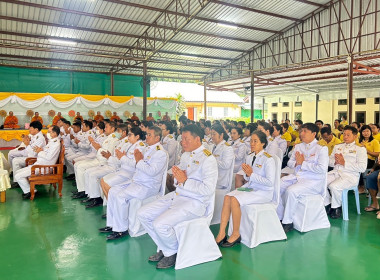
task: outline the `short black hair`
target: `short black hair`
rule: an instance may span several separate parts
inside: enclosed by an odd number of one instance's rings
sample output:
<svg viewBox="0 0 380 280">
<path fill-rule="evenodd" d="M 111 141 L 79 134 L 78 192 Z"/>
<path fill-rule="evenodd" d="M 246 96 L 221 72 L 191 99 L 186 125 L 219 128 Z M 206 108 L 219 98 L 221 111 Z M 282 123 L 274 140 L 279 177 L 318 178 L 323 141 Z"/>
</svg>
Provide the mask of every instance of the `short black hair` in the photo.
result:
<svg viewBox="0 0 380 280">
<path fill-rule="evenodd" d="M 75 122 L 74 121 L 73 126 L 77 126 L 77 127 L 81 128 L 81 123 L 79 122 Z"/>
<path fill-rule="evenodd" d="M 159 137 L 161 141 L 162 135 L 162 131 L 160 127 L 154 126 L 152 126 L 147 129 L 154 131 L 154 135 L 156 136 L 160 136 Z"/>
<path fill-rule="evenodd" d="M 186 132 L 190 132 L 190 134 L 194 137 L 198 137 L 200 138 L 200 142 L 202 142 L 202 140 L 204 137 L 204 133 L 202 129 L 196 125 L 195 124 L 191 124 L 182 128 L 182 133 Z"/>
<path fill-rule="evenodd" d="M 139 136 L 140 140 L 145 140 L 145 134 L 141 129 L 139 126 L 132 126 L 129 132 L 136 136 Z"/>
<path fill-rule="evenodd" d="M 58 126 L 54 125 L 53 127 L 52 125 L 52 131 L 56 133 L 57 136 L 60 135 L 60 128 Z"/>
<path fill-rule="evenodd" d="M 250 123 L 244 128 L 247 129 L 251 132 L 249 133 L 252 134 L 252 132 L 253 132 L 257 129 L 258 125 L 257 123 Z"/>
<path fill-rule="evenodd" d="M 161 125 L 165 125 L 166 128 L 169 132 L 171 135 L 174 131 L 174 128 L 171 122 L 167 121 L 163 121 L 165 122 L 161 123 Z"/>
<path fill-rule="evenodd" d="M 316 125 L 318 122 L 321 123 L 323 125 L 324 124 L 322 120 L 316 120 L 315 123 Z"/>
<path fill-rule="evenodd" d="M 289 128 L 289 124 L 287 123 L 281 123 L 281 127 L 282 125 L 287 131 Z"/>
<path fill-rule="evenodd" d="M 215 124 L 210 128 L 215 131 L 219 134 L 223 134 L 223 138 L 226 142 L 227 141 L 229 137 L 226 131 L 223 127 L 223 126 L 219 124 Z"/>
<path fill-rule="evenodd" d="M 379 124 L 375 123 L 372 125 L 375 126 L 379 129 L 380 128 Z"/>
<path fill-rule="evenodd" d="M 358 133 L 358 131 L 355 127 L 348 125 L 346 125 L 343 129 L 343 131 L 348 130 L 349 130 L 355 135 L 359 134 Z"/>
<path fill-rule="evenodd" d="M 71 122 L 67 120 L 64 120 L 63 123 L 68 125 L 71 126 Z"/>
<path fill-rule="evenodd" d="M 338 121 L 338 123 L 342 122 L 338 119 L 335 119 L 334 122 L 337 121 Z"/>
<path fill-rule="evenodd" d="M 323 127 L 320 132 L 321 132 L 321 136 L 322 135 L 326 133 L 329 135 L 331 135 L 332 134 L 331 127 Z"/>
<path fill-rule="evenodd" d="M 295 120 L 296 123 L 298 123 L 298 125 L 302 125 L 303 123 L 303 121 L 299 119 Z"/>
<path fill-rule="evenodd" d="M 144 125 L 146 127 L 154 126 L 153 125 L 151 121 L 149 121 L 143 120 L 141 123 L 141 125 Z"/>
<path fill-rule="evenodd" d="M 108 122 L 109 126 L 110 126 L 114 128 L 116 130 L 117 125 L 116 122 L 112 121 L 110 121 Z"/>
<path fill-rule="evenodd" d="M 268 123 L 264 122 L 260 122 L 258 125 L 262 126 L 264 129 L 264 130 L 269 131 L 269 132 L 271 136 L 274 131 L 273 127 Z"/>
<path fill-rule="evenodd" d="M 280 135 L 284 134 L 283 133 L 283 131 L 281 125 L 277 124 L 274 124 L 273 127 L 273 129 L 276 128 L 276 130 L 280 132 Z"/>
<path fill-rule="evenodd" d="M 317 136 L 317 134 L 319 131 L 319 130 L 318 126 L 314 123 L 306 123 L 302 125 L 302 128 L 304 128 L 312 132 L 312 133 L 316 133 Z"/>
<path fill-rule="evenodd" d="M 31 122 L 29 126 L 38 130 L 39 131 L 41 131 L 43 126 L 42 125 L 39 121 L 34 121 L 32 122 Z"/>
<path fill-rule="evenodd" d="M 257 135 L 261 143 L 264 143 L 264 148 L 266 148 L 268 144 L 268 142 L 266 134 L 264 132 L 257 130 L 256 130 L 251 134 L 253 135 Z"/>
<path fill-rule="evenodd" d="M 93 123 L 87 120 L 84 120 L 83 123 L 85 125 L 91 129 L 93 128 Z"/>
<path fill-rule="evenodd" d="M 117 127 L 117 129 L 121 129 L 122 131 L 126 131 L 128 134 L 128 125 L 123 123 L 119 124 Z"/>
<path fill-rule="evenodd" d="M 97 125 L 100 129 L 104 130 L 105 128 L 105 123 L 102 121 L 100 121 Z"/>
</svg>

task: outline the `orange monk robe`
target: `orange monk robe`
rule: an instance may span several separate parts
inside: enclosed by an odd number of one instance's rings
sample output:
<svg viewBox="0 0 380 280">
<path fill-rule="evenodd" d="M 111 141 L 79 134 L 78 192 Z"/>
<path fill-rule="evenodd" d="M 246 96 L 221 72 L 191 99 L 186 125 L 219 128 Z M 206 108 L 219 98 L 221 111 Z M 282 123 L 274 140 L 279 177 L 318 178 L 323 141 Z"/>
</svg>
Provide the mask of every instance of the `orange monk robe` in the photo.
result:
<svg viewBox="0 0 380 280">
<path fill-rule="evenodd" d="M 4 128 L 20 128 L 20 126 L 18 124 L 18 120 L 16 116 L 7 116 L 5 119 L 4 124 Z"/>
<path fill-rule="evenodd" d="M 131 119 L 132 121 L 136 121 L 135 120 L 139 121 L 139 118 L 136 116 L 132 116 Z"/>
<path fill-rule="evenodd" d="M 104 117 L 101 115 L 96 115 L 94 118 L 95 121 L 99 122 L 104 120 Z"/>
<path fill-rule="evenodd" d="M 73 119 L 75 120 L 79 120 L 78 119 L 82 122 L 83 122 L 83 117 L 81 116 L 77 116 Z"/>
<path fill-rule="evenodd" d="M 56 116 L 53 118 L 52 125 L 57 125 L 57 122 L 63 117 L 57 116 Z"/>
<path fill-rule="evenodd" d="M 43 124 L 43 120 L 42 117 L 38 116 L 39 117 L 34 116 L 31 120 L 31 122 L 35 121 L 39 121 L 42 125 Z"/>
<path fill-rule="evenodd" d="M 149 116 L 145 119 L 148 121 L 154 121 L 154 118 Z"/>
<path fill-rule="evenodd" d="M 120 117 L 118 116 L 113 116 L 109 119 L 112 121 L 120 120 Z"/>
</svg>

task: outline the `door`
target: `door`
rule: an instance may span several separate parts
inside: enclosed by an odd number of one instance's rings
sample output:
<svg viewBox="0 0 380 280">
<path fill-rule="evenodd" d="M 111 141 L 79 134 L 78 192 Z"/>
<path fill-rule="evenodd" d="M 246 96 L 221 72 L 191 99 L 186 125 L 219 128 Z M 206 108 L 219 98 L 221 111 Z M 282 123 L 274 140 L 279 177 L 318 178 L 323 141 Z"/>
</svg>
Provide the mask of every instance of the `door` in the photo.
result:
<svg viewBox="0 0 380 280">
<path fill-rule="evenodd" d="M 194 107 L 190 107 L 189 109 L 188 107 L 188 119 L 193 120 L 194 120 Z"/>
</svg>

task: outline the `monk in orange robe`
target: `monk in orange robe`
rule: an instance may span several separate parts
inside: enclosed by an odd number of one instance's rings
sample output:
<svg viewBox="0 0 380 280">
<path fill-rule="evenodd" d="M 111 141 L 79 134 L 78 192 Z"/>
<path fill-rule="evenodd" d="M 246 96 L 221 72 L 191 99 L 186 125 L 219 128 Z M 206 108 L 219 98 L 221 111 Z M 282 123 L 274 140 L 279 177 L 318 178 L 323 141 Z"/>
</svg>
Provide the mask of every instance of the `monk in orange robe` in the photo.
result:
<svg viewBox="0 0 380 280">
<path fill-rule="evenodd" d="M 16 129 L 21 127 L 18 124 L 18 118 L 15 116 L 14 116 L 12 111 L 10 111 L 8 116 L 5 119 L 4 124 L 4 128 L 9 128 Z"/>
<path fill-rule="evenodd" d="M 133 112 L 131 119 L 133 121 L 137 120 L 138 122 L 139 120 L 139 119 L 135 112 Z"/>
<path fill-rule="evenodd" d="M 104 120 L 104 117 L 102 116 L 100 111 L 98 111 L 96 116 L 94 118 L 95 121 L 99 122 Z"/>
<path fill-rule="evenodd" d="M 74 121 L 79 121 L 83 122 L 83 118 L 80 114 L 80 112 L 77 112 L 77 114 L 75 118 L 74 117 Z"/>
<path fill-rule="evenodd" d="M 110 120 L 113 121 L 120 120 L 120 118 L 121 117 L 117 116 L 117 112 L 113 112 L 113 115 Z"/>
<path fill-rule="evenodd" d="M 58 112 L 56 116 L 53 118 L 52 125 L 57 125 L 58 121 L 62 118 L 61 113 L 62 112 Z"/>
<path fill-rule="evenodd" d="M 38 112 L 35 112 L 35 114 L 31 120 L 31 122 L 35 121 L 39 121 L 42 125 L 43 124 L 43 120 L 42 117 L 40 117 Z"/>
<path fill-rule="evenodd" d="M 154 119 L 151 112 L 150 114 L 149 112 L 149 116 L 145 119 L 148 121 L 154 121 Z"/>
</svg>

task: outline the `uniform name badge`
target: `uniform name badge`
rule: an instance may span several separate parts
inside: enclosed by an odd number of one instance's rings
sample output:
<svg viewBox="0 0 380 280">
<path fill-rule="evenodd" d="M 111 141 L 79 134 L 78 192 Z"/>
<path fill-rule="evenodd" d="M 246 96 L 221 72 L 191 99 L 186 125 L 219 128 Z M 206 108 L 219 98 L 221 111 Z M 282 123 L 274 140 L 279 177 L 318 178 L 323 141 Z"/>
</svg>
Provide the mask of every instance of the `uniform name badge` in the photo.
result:
<svg viewBox="0 0 380 280">
<path fill-rule="evenodd" d="M 254 165 L 258 168 L 262 168 L 262 165 L 258 164 Z"/>
<path fill-rule="evenodd" d="M 199 161 L 193 161 L 194 164 L 199 165 Z"/>
<path fill-rule="evenodd" d="M 356 150 L 349 150 L 349 153 L 356 153 Z"/>
</svg>

